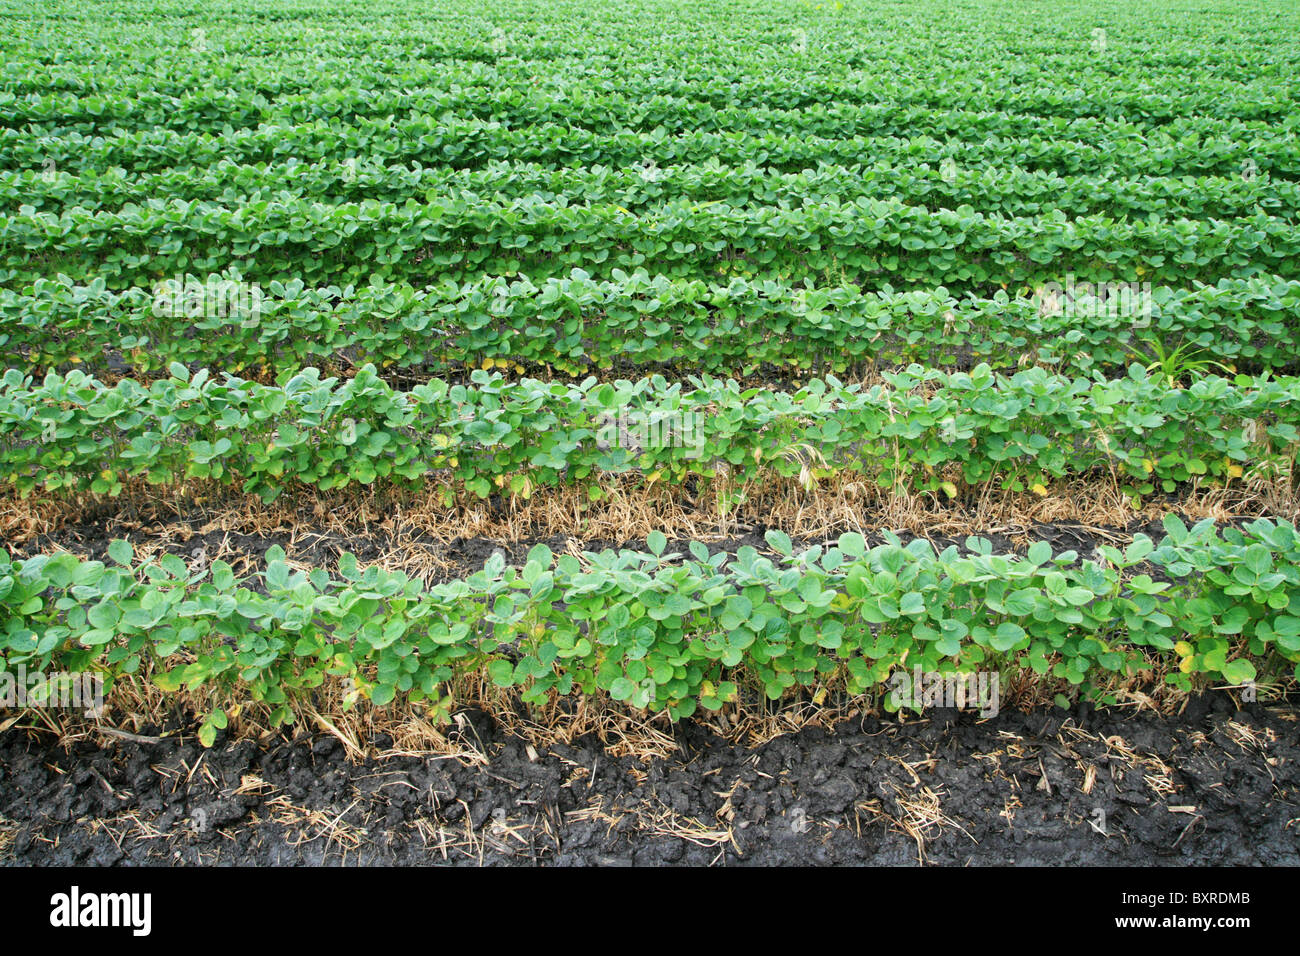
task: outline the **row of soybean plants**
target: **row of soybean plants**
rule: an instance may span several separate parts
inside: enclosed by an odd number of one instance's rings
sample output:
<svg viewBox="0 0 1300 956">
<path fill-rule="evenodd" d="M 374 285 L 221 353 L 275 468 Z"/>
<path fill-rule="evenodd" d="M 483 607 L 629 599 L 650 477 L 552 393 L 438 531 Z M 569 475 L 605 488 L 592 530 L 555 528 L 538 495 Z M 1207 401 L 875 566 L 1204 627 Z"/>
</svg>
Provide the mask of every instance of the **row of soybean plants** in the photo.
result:
<svg viewBox="0 0 1300 956">
<path fill-rule="evenodd" d="M 617 271 L 606 281 L 576 269 L 568 276 L 541 280 L 495 277 L 418 289 L 404 284 L 310 287 L 299 280 L 254 285 L 228 275 L 178 276 L 149 288 L 109 289 L 102 278 L 81 285 L 66 276 L 36 280 L 19 293 L 0 288 L 0 363 L 12 368 L 102 370 L 111 357 L 144 375 L 178 362 L 241 371 L 258 365 L 278 370 L 328 362 L 438 371 L 468 365 L 528 363 L 574 374 L 613 367 L 671 365 L 675 370 L 750 374 L 765 365 L 793 369 L 814 367 L 841 375 L 850 369 L 987 362 L 999 368 L 1034 363 L 1080 372 L 1122 369 L 1134 362 L 1160 366 L 1177 381 L 1193 366 L 1293 370 L 1300 350 L 1300 281 L 1269 277 L 1224 280 L 1182 288 L 1145 284 L 1059 283 L 980 296 L 937 290 L 892 291 L 738 278 L 725 283 Z"/>
<path fill-rule="evenodd" d="M 1037 542 L 1026 555 L 994 554 L 988 541 L 968 539 L 966 553 L 891 537 L 872 548 L 856 533 L 794 555 L 787 536 L 768 532 L 777 562 L 746 546 L 731 556 L 691 543 L 689 557 L 667 552 L 663 534 L 650 535 L 649 551 L 555 556 L 540 544 L 521 568 L 506 568 L 499 554 L 469 578 L 427 587 L 399 572 L 361 566 L 348 554 L 336 572 L 292 570 L 278 546 L 268 551 L 266 569 L 242 579 L 222 560 L 193 569 L 177 556 L 136 563 L 130 543 L 114 541 L 106 564 L 65 553 L 14 560 L 0 550 L 0 660 L 9 671 L 97 672 L 108 682 L 145 678 L 169 693 L 185 689 L 210 702 L 199 736 L 207 745 L 249 701 L 264 704 L 276 725 L 293 719 L 294 707 L 329 679 L 352 681 L 348 705 L 363 697 L 380 706 L 401 698 L 438 704 L 455 678 L 479 674 L 537 704 L 557 694 L 605 692 L 626 704 L 679 718 L 735 700 L 745 686 L 778 701 L 793 689 L 840 686 L 855 694 L 874 690 L 902 668 L 944 673 L 1028 671 L 1068 682 L 1095 699 L 1114 701 L 1118 687 L 1159 674 L 1182 691 L 1217 680 L 1234 685 L 1300 676 L 1300 537 L 1292 524 L 1264 520 L 1219 532 L 1209 520 L 1190 529 L 1171 516 L 1161 543 L 1139 535 L 1125 550 L 1102 545 L 1098 562 Z"/>
<path fill-rule="evenodd" d="M 982 364 L 969 373 L 912 368 L 883 375 L 883 385 L 845 385 L 831 375 L 789 392 L 752 388 L 708 376 L 670 384 L 661 376 L 609 383 L 508 380 L 499 372 L 475 371 L 467 385 L 436 379 L 403 392 L 385 383 L 369 365 L 347 380 L 322 377 L 318 369 L 282 373 L 280 384 L 269 385 L 177 366 L 147 385 L 127 377 L 110 386 L 80 371 L 47 374 L 39 383 L 11 368 L 0 381 L 0 478 L 22 494 L 120 493 L 131 476 L 161 485 L 205 478 L 269 499 L 303 485 L 329 489 L 384 480 L 408 484 L 439 480 L 449 497 L 456 486 L 482 498 L 502 492 L 526 497 L 541 486 L 579 485 L 598 498 L 602 475 L 630 473 L 646 483 L 726 476 L 725 502 L 743 501 L 748 485 L 769 477 L 797 478 L 805 485 L 840 474 L 858 475 L 887 489 L 960 495 L 963 488 L 1045 493 L 1055 479 L 1099 473 L 1135 499 L 1195 481 L 1222 485 L 1251 470 L 1267 480 L 1290 474 L 1300 436 L 1300 378 L 1203 376 L 1184 388 L 1135 364 L 1124 377 L 1069 377 L 1032 367 L 1007 377 Z"/>
</svg>

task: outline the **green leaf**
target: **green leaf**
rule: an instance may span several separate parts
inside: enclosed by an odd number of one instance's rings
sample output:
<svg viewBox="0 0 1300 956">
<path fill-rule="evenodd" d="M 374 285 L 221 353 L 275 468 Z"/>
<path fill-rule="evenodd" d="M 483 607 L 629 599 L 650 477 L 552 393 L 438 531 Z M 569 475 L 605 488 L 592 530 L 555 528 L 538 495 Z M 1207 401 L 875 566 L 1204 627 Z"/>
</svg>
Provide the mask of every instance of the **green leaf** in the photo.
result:
<svg viewBox="0 0 1300 956">
<path fill-rule="evenodd" d="M 860 558 L 866 553 L 866 545 L 862 535 L 855 532 L 849 532 L 842 535 L 838 541 L 838 549 L 850 558 Z"/>
<path fill-rule="evenodd" d="M 487 667 L 488 674 L 493 683 L 500 687 L 510 687 L 514 682 L 515 667 L 507 660 L 498 659 L 490 662 Z"/>
<path fill-rule="evenodd" d="M 1255 681 L 1257 675 L 1256 668 L 1249 660 L 1240 658 L 1226 663 L 1222 668 L 1223 677 L 1234 685 L 1240 685 Z"/>
<path fill-rule="evenodd" d="M 792 555 L 792 542 L 788 535 L 783 532 L 776 529 L 769 529 L 765 534 L 765 539 L 769 545 L 773 550 L 782 555 L 788 557 Z"/>
<path fill-rule="evenodd" d="M 126 567 L 130 567 L 134 558 L 134 553 L 132 545 L 128 541 L 121 539 L 117 539 L 111 542 L 107 550 L 108 555 L 113 561 L 122 566 Z"/>
<path fill-rule="evenodd" d="M 1011 649 L 1027 636 L 1023 628 L 1012 622 L 1001 622 L 990 639 L 990 645 L 997 651 L 1004 652 Z"/>
</svg>

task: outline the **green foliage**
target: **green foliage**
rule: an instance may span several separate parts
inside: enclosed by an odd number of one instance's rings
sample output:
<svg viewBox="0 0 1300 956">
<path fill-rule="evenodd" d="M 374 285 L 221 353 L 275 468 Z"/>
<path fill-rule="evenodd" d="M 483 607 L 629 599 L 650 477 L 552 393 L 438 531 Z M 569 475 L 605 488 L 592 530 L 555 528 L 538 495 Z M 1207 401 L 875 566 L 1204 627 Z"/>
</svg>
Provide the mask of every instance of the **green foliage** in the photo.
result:
<svg viewBox="0 0 1300 956">
<path fill-rule="evenodd" d="M 1000 490 L 1046 494 L 1054 480 L 1103 471 L 1132 499 L 1293 469 L 1300 414 L 1300 281 L 1299 14 L 1291 6 L 1230 0 L 1175 18 L 1163 3 L 1014 5 L 785 0 L 726 8 L 643 0 L 441 3 L 434 15 L 407 0 L 295 0 L 291 10 L 198 0 L 154 31 L 139 28 L 156 10 L 131 0 L 88 11 L 55 0 L 9 20 L 0 101 L 0 479 L 21 494 L 114 496 L 141 478 L 167 491 L 194 480 L 263 496 L 310 489 L 436 482 L 446 495 L 527 497 L 537 488 L 574 484 L 599 499 L 604 475 L 641 474 L 646 483 L 715 478 L 728 506 L 766 476 L 813 483 L 842 474 L 943 500 Z M 334 575 L 293 571 L 278 552 L 252 581 L 219 562 L 196 572 L 174 557 L 141 565 L 123 541 L 100 564 L 57 554 L 0 563 L 0 653 L 7 662 L 83 667 L 266 705 L 277 723 L 326 678 L 351 678 L 370 703 L 438 699 L 455 674 L 480 674 L 534 702 L 580 690 L 682 717 L 753 691 L 774 698 L 832 680 L 867 690 L 900 665 L 1026 667 L 1100 692 L 1110 676 L 1169 662 L 1177 685 L 1272 676 L 1299 654 L 1295 529 L 1263 521 L 1242 532 L 1173 526 L 1159 548 L 1145 539 L 1081 565 L 1036 546 L 1026 558 L 866 543 L 859 534 L 799 555 L 781 531 L 767 534 L 778 564 L 747 548 L 726 560 L 693 543 L 685 559 L 656 533 L 643 553 L 558 558 L 539 547 L 519 570 L 495 561 L 473 578 L 431 588 L 345 558 Z M 1065 280 L 1152 285 L 1142 315 L 1048 308 L 1039 290 Z M 256 309 L 160 310 L 160 281 L 216 279 L 259 287 Z M 627 412 L 649 419 L 699 418 L 698 445 L 611 442 L 603 424 Z M 796 373 L 792 391 L 745 389 L 737 381 L 767 364 Z M 200 739 L 213 742 L 231 713 L 223 702 L 203 718 Z M 409 392 L 380 380 L 384 368 L 413 373 Z M 843 386 L 844 376 L 884 371 L 873 387 Z"/>
<path fill-rule="evenodd" d="M 1208 350 L 1199 348 L 1192 344 L 1185 342 L 1173 348 L 1168 348 L 1158 340 L 1147 340 L 1144 344 L 1150 351 L 1146 355 L 1138 348 L 1132 348 L 1136 357 L 1150 359 L 1145 369 L 1149 372 L 1156 372 L 1174 389 L 1189 380 L 1212 370 L 1216 372 L 1229 371 L 1224 364 L 1210 358 Z"/>
<path fill-rule="evenodd" d="M 573 373 L 610 368 L 616 363 L 661 364 L 716 373 L 769 365 L 843 372 L 853 368 L 952 364 L 957 358 L 1015 367 L 1027 356 L 1043 364 L 1080 372 L 1123 369 L 1135 353 L 1211 351 L 1220 360 L 1279 370 L 1296 367 L 1300 344 L 1300 282 L 1276 278 L 1224 279 L 1213 285 L 1152 289 L 1149 316 L 1130 316 L 1117 309 L 1074 312 L 1046 310 L 1032 288 L 985 298 L 939 290 L 873 291 L 737 277 L 725 283 L 652 277 L 642 269 L 600 281 L 576 269 L 568 276 L 540 281 L 496 277 L 426 288 L 375 284 L 342 290 L 275 281 L 262 289 L 257 314 L 155 315 L 153 289 L 109 290 L 102 279 L 80 286 L 67 277 L 35 280 L 22 294 L 0 289 L 0 323 L 9 333 L 0 350 L 12 367 L 97 370 L 120 352 L 138 372 L 157 372 L 177 361 L 210 367 L 216 355 L 233 371 L 256 366 L 292 370 L 313 362 L 372 362 L 380 367 L 445 369 L 484 363 L 545 365 Z M 239 280 L 231 275 L 186 277 L 192 285 Z M 1177 369 L 1178 373 L 1209 369 L 1202 363 Z"/>
<path fill-rule="evenodd" d="M 1205 377 L 1178 389 L 1134 364 L 1126 378 L 1068 378 L 1034 367 L 1007 378 L 982 365 L 967 374 L 913 368 L 885 375 L 885 385 L 846 387 L 831 375 L 791 393 L 754 389 L 705 376 L 683 388 L 658 376 L 633 382 L 559 384 L 475 371 L 468 386 L 435 380 L 406 392 L 393 390 L 368 366 L 343 383 L 308 368 L 273 386 L 176 367 L 147 386 L 127 378 L 110 387 L 81 372 L 48 375 L 39 385 L 11 369 L 0 382 L 0 477 L 23 494 L 83 491 L 116 496 L 132 476 L 162 485 L 206 478 L 270 498 L 294 487 L 334 488 L 376 482 L 448 481 L 481 499 L 499 491 L 527 498 L 536 488 L 569 484 L 594 486 L 603 474 L 640 473 L 647 482 L 710 478 L 725 468 L 736 486 L 769 474 L 811 482 L 846 472 L 864 476 L 884 487 L 957 495 L 960 487 L 1043 492 L 1050 481 L 1102 469 L 1121 478 L 1121 490 L 1135 498 L 1172 490 L 1191 479 L 1226 482 L 1253 465 L 1289 468 L 1300 436 L 1300 378 Z M 608 424 L 631 412 L 646 419 L 690 422 L 665 441 L 624 442 Z"/>
<path fill-rule="evenodd" d="M 63 272 L 75 279 L 104 278 L 111 289 L 148 284 L 149 277 L 238 265 L 245 279 L 267 284 L 290 273 L 305 282 L 341 286 L 398 276 L 424 284 L 447 277 L 461 280 L 526 272 L 535 282 L 583 267 L 603 276 L 642 267 L 674 279 L 713 278 L 726 271 L 718 263 L 752 262 L 781 275 L 845 274 L 859 284 L 889 282 L 925 287 L 1035 283 L 1048 274 L 1082 270 L 1082 275 L 1142 275 L 1162 283 L 1274 274 L 1285 279 L 1300 278 L 1300 241 L 1290 220 L 1257 211 L 1230 221 L 1154 218 L 1128 222 L 1094 214 L 1071 219 L 1058 209 L 1040 216 L 1019 218 L 961 208 L 932 210 L 893 199 L 826 200 L 814 207 L 704 205 L 674 198 L 647 217 L 613 205 L 570 206 L 536 199 L 505 200 L 446 197 L 431 203 L 365 201 L 337 204 L 302 200 L 229 206 L 202 201 L 173 200 L 110 211 L 37 212 L 26 205 L 10 216 L 0 237 L 0 279 L 22 285 L 47 274 L 38 256 L 59 256 Z"/>
<path fill-rule="evenodd" d="M 1263 520 L 1219 533 L 1209 520 L 1191 529 L 1171 518 L 1160 546 L 1141 535 L 1123 552 L 1107 545 L 1097 562 L 1038 543 L 1025 556 L 993 554 L 988 542 L 970 538 L 965 553 L 886 535 L 885 543 L 868 549 L 857 534 L 792 555 L 788 538 L 773 530 L 768 541 L 784 556 L 777 563 L 748 547 L 713 558 L 693 543 L 692 558 L 663 554 L 667 542 L 658 534 L 649 555 L 628 551 L 556 557 L 540 544 L 521 568 L 508 568 L 498 555 L 471 577 L 424 589 L 419 581 L 342 557 L 336 576 L 290 570 L 281 548 L 270 549 L 265 569 L 251 579 L 238 578 L 224 561 L 192 571 L 176 556 L 133 566 L 128 545 L 113 543 L 113 566 L 60 553 L 16 561 L 0 551 L 0 664 L 11 668 L 99 671 L 110 682 L 143 673 L 164 690 L 209 690 L 221 704 L 203 724 L 206 744 L 226 723 L 226 707 L 260 701 L 282 721 L 327 678 L 350 678 L 370 702 L 440 700 L 453 677 L 481 672 L 532 704 L 573 692 L 604 692 L 630 706 L 686 716 L 697 706 L 715 710 L 747 689 L 777 700 L 796 688 L 841 684 L 853 693 L 871 691 L 901 667 L 940 672 L 1025 668 L 1068 681 L 1094 697 L 1106 694 L 1109 682 L 1157 667 L 1184 691 L 1209 681 L 1235 684 L 1300 672 L 1300 537 L 1292 524 Z"/>
</svg>

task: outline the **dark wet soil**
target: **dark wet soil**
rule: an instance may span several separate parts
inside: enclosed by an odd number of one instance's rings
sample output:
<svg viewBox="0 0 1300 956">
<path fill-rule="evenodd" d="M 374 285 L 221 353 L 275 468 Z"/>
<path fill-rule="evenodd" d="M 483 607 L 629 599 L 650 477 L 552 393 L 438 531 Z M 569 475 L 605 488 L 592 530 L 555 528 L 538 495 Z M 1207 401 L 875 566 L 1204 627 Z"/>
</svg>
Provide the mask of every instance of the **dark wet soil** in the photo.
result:
<svg viewBox="0 0 1300 956">
<path fill-rule="evenodd" d="M 1300 864 L 1300 715 L 1294 703 L 1252 704 L 1237 712 L 1224 694 L 1191 698 L 1180 717 L 1079 709 L 1004 713 L 983 722 L 972 712 L 939 709 L 905 722 L 862 715 L 829 733 L 815 727 L 750 748 L 734 745 L 697 722 L 665 728 L 678 748 L 665 757 L 616 756 L 595 736 L 532 750 L 480 712 L 461 713 L 453 739 L 465 758 L 395 754 L 352 761 L 334 736 L 223 742 L 205 751 L 187 734 L 144 743 L 95 735 L 63 749 L 49 735 L 12 728 L 0 735 L 0 860 L 19 865 L 243 864 L 660 865 L 826 864 L 1079 865 Z"/>
</svg>

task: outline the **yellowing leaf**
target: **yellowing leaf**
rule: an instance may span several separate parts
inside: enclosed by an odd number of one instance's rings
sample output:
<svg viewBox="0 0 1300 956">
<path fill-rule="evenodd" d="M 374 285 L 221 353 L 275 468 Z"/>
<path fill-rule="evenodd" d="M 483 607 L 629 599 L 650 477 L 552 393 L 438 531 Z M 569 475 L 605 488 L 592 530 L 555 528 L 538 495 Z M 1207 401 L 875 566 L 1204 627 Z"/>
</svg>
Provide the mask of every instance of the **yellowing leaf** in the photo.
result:
<svg viewBox="0 0 1300 956">
<path fill-rule="evenodd" d="M 1042 498 L 1048 494 L 1048 490 L 1042 483 L 1038 483 L 1031 486 L 1031 491 Z"/>
<path fill-rule="evenodd" d="M 958 490 L 955 484 L 950 481 L 945 481 L 941 483 L 940 488 L 946 493 L 949 498 L 954 498 L 958 495 Z"/>
</svg>

